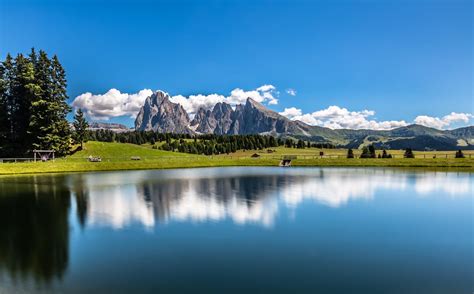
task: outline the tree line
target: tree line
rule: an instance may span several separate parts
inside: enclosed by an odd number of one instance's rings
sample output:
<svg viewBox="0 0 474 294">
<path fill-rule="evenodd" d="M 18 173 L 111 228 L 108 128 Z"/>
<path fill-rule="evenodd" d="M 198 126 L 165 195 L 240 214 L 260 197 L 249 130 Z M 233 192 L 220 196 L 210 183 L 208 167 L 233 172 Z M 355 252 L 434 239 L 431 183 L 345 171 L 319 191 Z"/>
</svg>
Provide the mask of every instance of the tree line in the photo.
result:
<svg viewBox="0 0 474 294">
<path fill-rule="evenodd" d="M 211 155 L 232 153 L 238 150 L 261 150 L 274 147 L 283 146 L 290 148 L 304 149 L 305 148 L 335 148 L 335 146 L 329 143 L 318 143 L 288 138 L 284 139 L 266 135 L 253 134 L 249 135 L 220 135 L 210 134 L 196 135 L 186 134 L 158 133 L 151 131 L 136 131 L 117 133 L 110 130 L 94 130 L 87 133 L 87 140 L 106 142 L 113 142 L 128 143 L 140 145 L 147 144 L 155 145 L 157 143 L 162 143 L 153 147 L 157 149 L 195 154 L 200 154 Z"/>
<path fill-rule="evenodd" d="M 371 145 L 367 146 L 363 146 L 361 154 L 359 158 L 392 158 L 392 155 L 388 153 L 386 149 L 382 149 L 382 153 L 377 155 L 376 152 L 374 145 Z M 412 148 L 406 148 L 403 155 L 404 158 L 415 158 Z M 464 154 L 463 154 L 462 150 L 459 149 L 455 154 L 455 158 L 465 158 Z M 356 158 L 352 149 L 348 149 L 347 156 L 345 157 L 350 158 Z M 436 155 L 433 155 L 433 158 L 436 158 Z"/>
<path fill-rule="evenodd" d="M 23 156 L 35 149 L 52 150 L 56 151 L 58 155 L 64 155 L 69 151 L 71 140 L 71 130 L 66 116 L 72 110 L 66 102 L 68 98 L 66 90 L 67 84 L 65 71 L 56 55 L 50 58 L 45 51 L 32 49 L 28 55 L 19 54 L 14 58 L 8 53 L 5 60 L 0 63 L 0 157 L 6 157 Z"/>
</svg>

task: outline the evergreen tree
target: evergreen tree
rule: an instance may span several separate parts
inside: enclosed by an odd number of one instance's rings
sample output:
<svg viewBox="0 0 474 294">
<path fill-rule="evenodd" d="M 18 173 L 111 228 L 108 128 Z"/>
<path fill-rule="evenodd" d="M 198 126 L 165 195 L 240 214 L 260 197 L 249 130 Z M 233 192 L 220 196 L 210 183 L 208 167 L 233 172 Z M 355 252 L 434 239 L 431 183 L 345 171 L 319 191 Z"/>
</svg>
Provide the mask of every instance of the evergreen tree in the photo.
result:
<svg viewBox="0 0 474 294">
<path fill-rule="evenodd" d="M 383 148 L 382 155 L 381 157 L 384 158 L 392 158 L 391 154 L 388 154 L 386 150 L 384 149 Z"/>
<path fill-rule="evenodd" d="M 375 147 L 372 145 L 371 144 L 368 148 L 370 156 L 370 158 L 376 158 L 376 156 Z"/>
<path fill-rule="evenodd" d="M 413 152 L 411 148 L 406 148 L 404 155 L 404 158 L 414 158 L 414 156 Z"/>
<path fill-rule="evenodd" d="M 87 129 L 89 126 L 84 116 L 84 114 L 80 108 L 79 108 L 76 113 L 74 117 L 74 120 L 73 125 L 75 130 L 74 135 L 74 141 L 76 144 L 80 144 L 81 151 L 83 148 L 83 142 L 87 142 Z"/>
<path fill-rule="evenodd" d="M 35 82 L 34 69 L 33 65 L 26 57 L 21 54 L 18 54 L 14 61 L 12 72 L 10 79 L 10 92 L 8 96 L 7 107 L 8 107 L 10 128 L 10 146 L 12 151 L 12 155 L 24 155 L 30 148 L 30 144 L 31 139 L 28 132 L 31 112 L 31 104 L 39 93 L 38 88 Z"/>
<path fill-rule="evenodd" d="M 8 140 L 10 132 L 9 131 L 9 122 L 8 103 L 9 79 L 8 81 L 9 72 L 11 69 L 11 56 L 8 54 L 5 62 L 0 63 L 0 157 L 6 156 L 8 153 Z"/>
<path fill-rule="evenodd" d="M 348 149 L 347 156 L 347 158 L 354 158 L 354 154 L 352 149 Z"/>
<path fill-rule="evenodd" d="M 68 122 L 66 116 L 71 110 L 66 101 L 68 97 L 66 91 L 67 86 L 65 72 L 56 55 L 50 60 L 45 52 L 41 50 L 36 63 L 35 76 L 36 83 L 39 88 L 39 94 L 31 105 L 31 119 L 29 127 L 31 136 L 33 141 L 32 146 L 37 149 L 50 149 L 56 151 L 59 155 L 63 155 L 69 152 L 71 135 L 70 127 Z"/>
<path fill-rule="evenodd" d="M 367 147 L 365 145 L 362 150 L 362 152 L 360 156 L 360 158 L 371 158 L 371 153 Z"/>
<path fill-rule="evenodd" d="M 297 148 L 300 149 L 304 149 L 305 147 L 305 142 L 303 140 L 299 139 L 297 143 Z"/>
</svg>

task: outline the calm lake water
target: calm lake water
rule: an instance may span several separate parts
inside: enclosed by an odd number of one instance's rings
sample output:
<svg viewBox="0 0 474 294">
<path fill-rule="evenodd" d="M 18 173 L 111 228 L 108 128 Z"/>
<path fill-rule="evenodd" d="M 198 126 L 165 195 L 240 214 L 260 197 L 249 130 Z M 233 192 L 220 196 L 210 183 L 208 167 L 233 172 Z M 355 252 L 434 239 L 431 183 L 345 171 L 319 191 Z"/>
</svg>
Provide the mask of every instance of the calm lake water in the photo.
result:
<svg viewBox="0 0 474 294">
<path fill-rule="evenodd" d="M 449 172 L 421 172 L 386 169 L 327 168 L 260 168 L 238 167 L 173 170 L 136 171 L 9 177 L 0 177 L 0 293 L 34 292 L 85 293 L 315 293 L 457 293 L 473 293 L 473 208 L 474 174 Z"/>
</svg>

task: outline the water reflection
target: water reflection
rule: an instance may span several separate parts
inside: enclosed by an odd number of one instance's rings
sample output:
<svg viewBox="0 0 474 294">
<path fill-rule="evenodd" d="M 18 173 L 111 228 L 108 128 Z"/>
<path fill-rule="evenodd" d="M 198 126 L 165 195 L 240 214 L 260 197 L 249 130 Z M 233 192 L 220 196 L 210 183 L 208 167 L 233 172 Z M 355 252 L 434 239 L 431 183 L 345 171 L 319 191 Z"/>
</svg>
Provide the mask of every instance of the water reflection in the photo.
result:
<svg viewBox="0 0 474 294">
<path fill-rule="evenodd" d="M 93 226 L 107 226 L 118 229 L 136 222 L 150 228 L 157 222 L 166 223 L 173 221 L 187 221 L 198 222 L 230 220 L 237 224 L 256 223 L 267 227 L 273 225 L 281 206 L 295 208 L 304 201 L 308 200 L 337 209 L 351 201 L 359 200 L 370 201 L 378 191 L 404 191 L 412 186 L 419 195 L 426 195 L 438 191 L 451 195 L 469 195 L 473 190 L 473 184 L 469 174 L 443 173 L 404 173 L 392 170 L 376 169 L 301 169 L 247 168 L 243 174 L 239 168 L 234 169 L 201 169 L 178 171 L 143 171 L 123 174 L 92 174 L 76 175 L 70 185 L 75 194 L 85 198 L 81 202 L 87 203 L 87 224 Z"/>
<path fill-rule="evenodd" d="M 312 169 L 252 168 L 215 168 L 182 170 L 121 172 L 0 178 L 0 282 L 5 273 L 14 280 L 32 280 L 39 284 L 48 284 L 54 281 L 61 281 L 67 270 L 69 258 L 70 221 L 74 220 L 84 230 L 96 227 L 112 228 L 118 230 L 131 225 L 138 224 L 150 230 L 158 224 L 166 224 L 172 222 L 191 222 L 195 223 L 229 221 L 239 225 L 256 224 L 265 227 L 272 227 L 284 207 L 295 211 L 305 200 L 333 209 L 343 207 L 353 202 L 371 201 L 382 191 L 411 191 L 423 197 L 440 193 L 452 197 L 469 196 L 473 194 L 472 174 L 403 172 L 386 169 Z"/>
<path fill-rule="evenodd" d="M 69 240 L 69 232 L 68 217 L 70 205 L 69 191 L 62 179 L 54 176 L 44 177 L 21 177 L 0 181 L 0 273 L 6 271 L 13 280 L 24 279 L 32 279 L 41 284 L 48 284 L 55 279 L 61 279 L 67 268 L 69 256 L 68 252 Z"/>
</svg>

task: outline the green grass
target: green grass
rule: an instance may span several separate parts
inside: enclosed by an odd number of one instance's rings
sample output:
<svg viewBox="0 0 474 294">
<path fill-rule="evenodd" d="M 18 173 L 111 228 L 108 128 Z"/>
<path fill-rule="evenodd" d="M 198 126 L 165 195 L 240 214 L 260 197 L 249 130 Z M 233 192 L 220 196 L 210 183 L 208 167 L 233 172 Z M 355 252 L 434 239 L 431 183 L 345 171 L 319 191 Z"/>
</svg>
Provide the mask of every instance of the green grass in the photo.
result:
<svg viewBox="0 0 474 294">
<path fill-rule="evenodd" d="M 133 156 L 138 156 L 145 160 L 150 160 L 166 156 L 181 157 L 189 156 L 188 154 L 166 151 L 149 148 L 144 146 L 122 143 L 117 143 L 97 142 L 93 141 L 84 144 L 84 150 L 79 151 L 70 156 L 69 156 L 62 160 L 70 161 L 71 160 L 85 160 L 88 156 L 100 157 L 107 161 L 127 161 Z"/>
<path fill-rule="evenodd" d="M 474 172 L 474 157 L 470 159 L 440 158 L 433 159 L 431 152 L 426 158 L 405 159 L 400 157 L 392 159 L 349 159 L 343 158 L 347 151 L 342 149 L 334 149 L 324 150 L 325 154 L 334 155 L 339 155 L 339 158 L 319 158 L 319 149 L 290 149 L 282 147 L 274 148 L 276 153 L 266 153 L 266 150 L 258 152 L 262 157 L 256 158 L 249 157 L 257 151 L 238 152 L 230 155 L 207 156 L 193 155 L 152 149 L 147 146 L 139 146 L 130 144 L 114 143 L 89 142 L 85 144 L 85 149 L 65 158 L 59 159 L 54 162 L 6 163 L 0 163 L 0 175 L 63 172 L 75 172 L 121 170 L 152 169 L 180 168 L 228 166 L 277 166 L 279 162 L 279 157 L 286 154 L 297 155 L 301 157 L 293 161 L 292 166 L 331 166 L 378 167 L 423 168 L 448 170 L 453 169 L 470 172 Z M 88 162 L 87 158 L 89 155 L 102 157 L 102 162 Z M 131 161 L 131 156 L 140 156 L 141 161 Z M 439 152 L 439 154 L 454 153 L 455 152 Z"/>
</svg>

